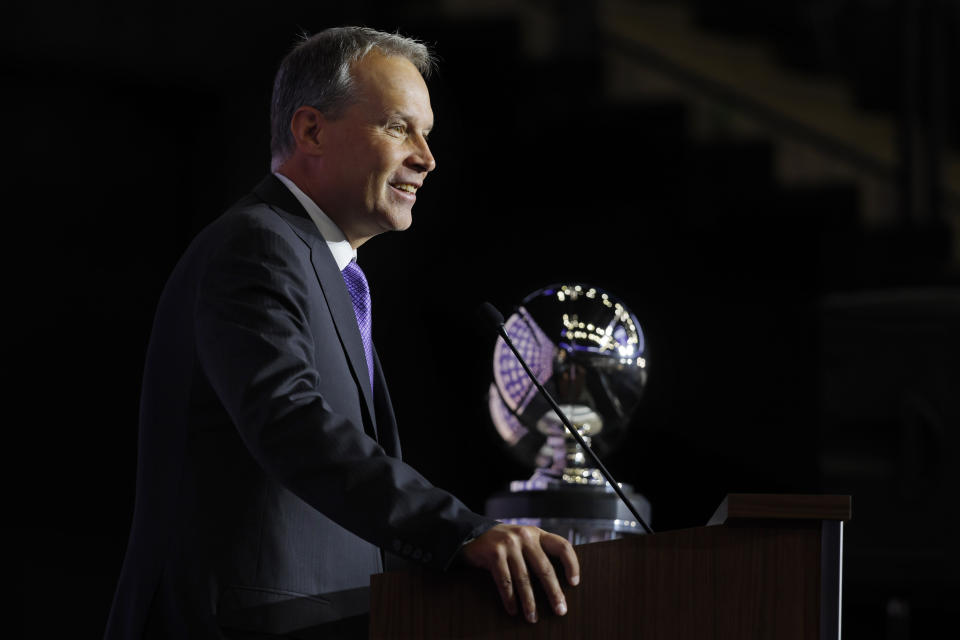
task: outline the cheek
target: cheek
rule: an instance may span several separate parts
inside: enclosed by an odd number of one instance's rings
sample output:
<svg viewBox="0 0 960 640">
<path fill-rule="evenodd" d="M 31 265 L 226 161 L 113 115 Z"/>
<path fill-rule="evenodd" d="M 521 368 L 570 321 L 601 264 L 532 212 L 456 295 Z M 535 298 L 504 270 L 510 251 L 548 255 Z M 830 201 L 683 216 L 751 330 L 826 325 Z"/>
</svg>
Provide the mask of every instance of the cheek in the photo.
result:
<svg viewBox="0 0 960 640">
<path fill-rule="evenodd" d="M 378 189 L 384 189 L 389 187 L 389 182 L 396 177 L 400 164 L 393 158 L 385 154 L 381 154 L 374 161 L 368 164 L 369 170 L 369 182 L 372 187 Z"/>
<path fill-rule="evenodd" d="M 343 173 L 350 176 L 347 182 L 358 196 L 362 193 L 369 206 L 377 201 L 389 195 L 389 181 L 395 177 L 403 162 L 403 158 L 394 144 L 385 141 L 364 145 L 354 145 L 343 157 Z"/>
<path fill-rule="evenodd" d="M 382 142 L 372 147 L 368 158 L 368 166 L 377 168 L 374 170 L 378 173 L 383 173 L 393 175 L 402 164 L 404 156 L 403 150 L 401 145 L 392 140 Z"/>
</svg>

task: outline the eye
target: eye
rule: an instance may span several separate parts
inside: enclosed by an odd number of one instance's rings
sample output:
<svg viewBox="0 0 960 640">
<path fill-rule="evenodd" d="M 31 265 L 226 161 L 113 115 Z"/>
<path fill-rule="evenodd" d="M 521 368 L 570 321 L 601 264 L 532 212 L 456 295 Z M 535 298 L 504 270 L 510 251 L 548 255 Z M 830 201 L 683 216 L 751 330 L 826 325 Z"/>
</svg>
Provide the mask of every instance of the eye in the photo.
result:
<svg viewBox="0 0 960 640">
<path fill-rule="evenodd" d="M 405 123 L 400 122 L 396 122 L 388 125 L 388 130 L 393 133 L 399 135 L 405 135 L 407 130 Z"/>
</svg>

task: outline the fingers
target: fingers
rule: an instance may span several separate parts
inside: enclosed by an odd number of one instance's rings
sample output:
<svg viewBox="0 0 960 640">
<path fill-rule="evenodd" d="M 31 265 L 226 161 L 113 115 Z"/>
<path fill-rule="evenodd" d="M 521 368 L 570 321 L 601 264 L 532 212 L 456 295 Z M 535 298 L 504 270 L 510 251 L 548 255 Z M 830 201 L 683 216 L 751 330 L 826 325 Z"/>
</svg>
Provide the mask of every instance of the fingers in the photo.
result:
<svg viewBox="0 0 960 640">
<path fill-rule="evenodd" d="M 511 615 L 515 615 L 517 611 L 513 581 L 511 574 L 511 570 L 506 555 L 500 555 L 493 566 L 490 571 L 498 589 L 501 599 L 506 610 Z"/>
<path fill-rule="evenodd" d="M 563 537 L 546 532 L 536 527 L 509 525 L 497 525 L 466 545 L 462 553 L 467 562 L 490 572 L 495 582 L 505 609 L 513 616 L 520 608 L 528 621 L 537 622 L 536 604 L 531 576 L 535 576 L 543 588 L 554 612 L 561 616 L 567 613 L 567 605 L 558 577 L 550 560 L 550 556 L 559 557 L 570 585 L 578 585 L 580 577 L 579 563 L 572 545 Z"/>
<path fill-rule="evenodd" d="M 565 599 L 552 566 L 543 551 L 538 549 L 528 552 L 532 557 L 528 557 L 528 564 L 534 571 L 554 611 L 558 615 L 564 615 L 567 609 Z M 528 614 L 527 619 L 532 622 L 536 622 L 536 614 L 535 609 L 532 618 Z M 532 588 L 530 588 L 530 597 L 533 598 Z M 524 610 L 527 611 L 527 607 L 524 603 Z"/>
<path fill-rule="evenodd" d="M 519 601 L 525 618 L 528 622 L 535 623 L 537 619 L 536 603 L 530 578 L 522 552 L 509 554 L 508 560 L 514 580 L 516 596 Z"/>
<path fill-rule="evenodd" d="M 541 544 L 548 554 L 560 558 L 568 583 L 572 586 L 578 586 L 580 579 L 580 569 L 578 559 L 572 545 L 564 538 L 554 534 L 544 533 L 541 540 Z"/>
<path fill-rule="evenodd" d="M 557 538 L 565 544 L 570 545 L 562 538 L 536 529 L 528 530 L 524 533 L 531 539 L 531 544 L 524 546 L 524 554 L 528 565 L 536 575 L 555 613 L 561 616 L 566 614 L 567 610 L 566 601 L 554 568 L 546 552 L 550 550 L 550 546 L 556 549 L 562 546 L 556 541 L 549 538 Z"/>
</svg>

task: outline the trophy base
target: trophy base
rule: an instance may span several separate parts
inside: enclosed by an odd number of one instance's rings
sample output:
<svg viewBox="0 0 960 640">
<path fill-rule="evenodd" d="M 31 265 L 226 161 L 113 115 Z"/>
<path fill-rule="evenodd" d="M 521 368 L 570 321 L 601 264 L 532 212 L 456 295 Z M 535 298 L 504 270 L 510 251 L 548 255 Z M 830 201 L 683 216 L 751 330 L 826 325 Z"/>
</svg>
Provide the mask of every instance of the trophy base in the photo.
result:
<svg viewBox="0 0 960 640">
<path fill-rule="evenodd" d="M 643 535 L 644 530 L 615 492 L 608 486 L 583 486 L 556 482 L 524 487 L 525 483 L 515 483 L 511 490 L 496 493 L 487 500 L 485 508 L 486 515 L 508 524 L 534 525 L 565 538 L 573 544 L 581 544 L 615 539 L 629 535 Z M 633 492 L 629 485 L 621 484 L 621 488 L 643 519 L 650 523 L 651 507 L 649 501 L 641 495 Z"/>
</svg>

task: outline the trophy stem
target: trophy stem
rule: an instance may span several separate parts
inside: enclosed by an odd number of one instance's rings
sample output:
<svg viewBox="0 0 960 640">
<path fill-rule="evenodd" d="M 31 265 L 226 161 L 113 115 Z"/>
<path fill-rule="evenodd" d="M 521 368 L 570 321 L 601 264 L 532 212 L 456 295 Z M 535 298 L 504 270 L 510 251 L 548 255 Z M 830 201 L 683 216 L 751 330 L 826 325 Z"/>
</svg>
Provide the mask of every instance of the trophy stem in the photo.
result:
<svg viewBox="0 0 960 640">
<path fill-rule="evenodd" d="M 570 484 L 583 485 L 602 486 L 607 483 L 599 469 L 588 466 L 583 447 L 568 434 L 565 438 L 565 446 L 564 466 L 561 476 L 562 482 Z M 591 446 L 591 437 L 583 435 L 578 426 L 578 431 L 587 446 Z"/>
</svg>

